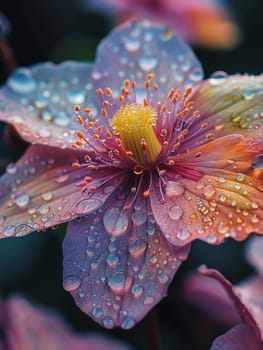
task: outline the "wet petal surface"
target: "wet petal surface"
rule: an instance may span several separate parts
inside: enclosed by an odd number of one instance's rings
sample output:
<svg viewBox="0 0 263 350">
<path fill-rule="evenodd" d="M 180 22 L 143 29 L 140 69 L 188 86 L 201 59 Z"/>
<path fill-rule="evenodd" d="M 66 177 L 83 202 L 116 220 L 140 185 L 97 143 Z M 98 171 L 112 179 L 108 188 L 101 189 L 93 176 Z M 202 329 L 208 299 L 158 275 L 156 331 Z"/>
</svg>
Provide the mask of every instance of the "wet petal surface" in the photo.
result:
<svg viewBox="0 0 263 350">
<path fill-rule="evenodd" d="M 92 185 L 86 187 L 85 192 L 79 184 L 88 176 L 94 176 L 93 172 L 84 167 L 76 169 L 71 166 L 73 162 L 84 157 L 86 153 L 75 151 L 65 151 L 55 148 L 44 146 L 33 145 L 27 151 L 23 157 L 15 164 L 10 164 L 7 168 L 6 173 L 0 179 L 1 190 L 0 191 L 1 198 L 0 207 L 0 237 L 21 236 L 33 231 L 45 229 L 54 225 L 71 220 L 79 216 L 85 215 L 95 210 L 102 205 L 105 200 L 118 185 L 123 181 L 124 175 L 117 171 L 113 173 L 106 169 L 96 171 L 96 178 L 92 181 Z"/>
<path fill-rule="evenodd" d="M 196 148 L 186 154 L 182 154 L 174 157 L 174 165 L 173 172 L 167 174 L 165 190 L 165 201 L 161 201 L 158 179 L 154 179 L 156 185 L 152 186 L 151 203 L 154 216 L 166 238 L 174 245 L 181 245 L 198 238 L 213 244 L 220 243 L 229 237 L 239 240 L 244 240 L 251 232 L 263 233 L 262 223 L 263 213 L 262 193 L 263 189 L 261 177 L 262 170 L 252 167 L 255 157 L 262 152 L 262 145 L 238 135 L 232 135 L 228 137 L 220 138 L 205 145 Z"/>
<path fill-rule="evenodd" d="M 122 209 L 127 203 L 127 193 L 121 188 L 112 195 L 102 208 L 86 217 L 69 223 L 68 231 L 63 244 L 64 262 L 64 288 L 71 293 L 77 305 L 86 313 L 106 328 L 120 327 L 124 329 L 132 328 L 137 322 L 141 320 L 150 309 L 165 296 L 170 282 L 181 263 L 188 256 L 189 246 L 176 248 L 169 245 L 157 227 L 151 214 L 148 201 L 138 200 L 133 204 L 133 208 L 127 211 Z"/>
<path fill-rule="evenodd" d="M 91 79 L 92 63 L 65 62 L 58 65 L 50 63 L 45 63 L 36 65 L 29 68 L 19 68 L 9 76 L 5 86 L 0 90 L 0 120 L 10 123 L 14 126 L 21 137 L 29 143 L 36 143 L 63 148 L 71 148 L 71 144 L 75 141 L 75 130 L 80 128 L 76 121 L 73 109 L 75 105 L 86 107 L 88 104 L 91 108 L 96 102 L 96 94 Z M 93 108 L 94 113 L 96 116 L 97 110 Z"/>
</svg>

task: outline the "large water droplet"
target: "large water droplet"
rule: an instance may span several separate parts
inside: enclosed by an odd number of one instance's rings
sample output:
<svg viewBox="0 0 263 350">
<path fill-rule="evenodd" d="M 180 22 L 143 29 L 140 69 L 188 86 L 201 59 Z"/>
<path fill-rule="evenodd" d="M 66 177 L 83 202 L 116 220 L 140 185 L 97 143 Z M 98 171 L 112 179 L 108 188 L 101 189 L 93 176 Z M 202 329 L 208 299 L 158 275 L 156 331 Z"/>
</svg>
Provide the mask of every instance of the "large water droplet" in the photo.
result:
<svg viewBox="0 0 263 350">
<path fill-rule="evenodd" d="M 5 227 L 3 231 L 3 233 L 6 237 L 13 236 L 15 234 L 16 230 L 16 226 L 14 225 L 9 225 Z"/>
<path fill-rule="evenodd" d="M 156 66 L 158 62 L 158 61 L 155 57 L 148 55 L 150 56 L 148 56 L 145 55 L 140 57 L 138 62 L 141 69 L 145 72 L 149 72 L 153 70 Z"/>
<path fill-rule="evenodd" d="M 124 318 L 124 319 L 121 324 L 121 328 L 127 330 L 132 328 L 136 323 L 136 322 L 133 318 L 129 317 L 128 317 Z"/>
<path fill-rule="evenodd" d="M 208 199 L 211 199 L 215 193 L 216 192 L 214 187 L 211 185 L 206 185 L 203 190 L 203 192 L 204 196 Z"/>
<path fill-rule="evenodd" d="M 91 312 L 93 316 L 93 317 L 98 318 L 102 317 L 103 315 L 103 311 L 101 307 L 95 306 L 92 310 L 92 312 Z"/>
<path fill-rule="evenodd" d="M 10 175 L 14 175 L 17 171 L 17 167 L 13 164 L 9 164 L 6 169 L 6 172 Z"/>
<path fill-rule="evenodd" d="M 190 80 L 195 82 L 200 81 L 203 77 L 203 71 L 199 68 L 197 67 L 195 68 L 189 72 L 189 78 Z"/>
<path fill-rule="evenodd" d="M 15 92 L 19 94 L 27 94 L 31 92 L 36 89 L 36 83 L 32 75 L 32 73 L 29 69 L 23 68 L 19 68 L 12 74 L 11 75 L 7 81 L 7 86 Z"/>
<path fill-rule="evenodd" d="M 226 73 L 222 71 L 218 71 L 214 73 L 210 76 L 209 81 L 211 85 L 219 85 L 225 83 L 228 77 L 227 73 Z"/>
<path fill-rule="evenodd" d="M 251 100 L 253 99 L 255 95 L 255 91 L 253 90 L 246 90 L 243 94 L 244 99 L 247 100 Z"/>
<path fill-rule="evenodd" d="M 127 213 L 119 208 L 109 208 L 104 215 L 103 220 L 104 226 L 105 228 L 108 232 L 109 233 L 114 236 L 119 236 L 127 232 L 129 222 Z"/>
<path fill-rule="evenodd" d="M 64 289 L 69 292 L 76 291 L 74 290 L 78 289 L 81 283 L 80 279 L 76 276 L 69 276 L 65 278 L 63 284 Z"/>
<path fill-rule="evenodd" d="M 54 117 L 54 123 L 59 126 L 65 127 L 69 125 L 70 121 L 70 119 L 67 114 L 63 111 L 59 111 Z"/>
<path fill-rule="evenodd" d="M 134 285 L 133 285 L 131 289 L 131 293 L 132 293 L 135 299 L 139 299 L 143 294 L 143 287 L 141 285 L 137 284 L 136 284 Z"/>
<path fill-rule="evenodd" d="M 119 257 L 115 254 L 109 254 L 106 259 L 106 263 L 112 268 L 116 268 L 119 263 Z"/>
<path fill-rule="evenodd" d="M 137 226 L 144 224 L 146 221 L 146 217 L 145 213 L 141 212 L 136 212 L 132 215 L 132 219 L 135 225 L 139 225 Z"/>
<path fill-rule="evenodd" d="M 53 195 L 52 192 L 45 192 L 47 193 L 43 193 L 41 196 L 41 197 L 44 201 L 48 201 L 52 199 Z"/>
<path fill-rule="evenodd" d="M 174 197 L 182 195 L 184 192 L 184 188 L 180 183 L 173 181 L 167 181 L 165 189 L 167 197 Z"/>
<path fill-rule="evenodd" d="M 110 317 L 105 317 L 102 321 L 103 326 L 108 329 L 112 329 L 114 327 L 114 323 L 112 318 Z"/>
<path fill-rule="evenodd" d="M 40 206 L 38 210 L 39 213 L 43 215 L 47 214 L 50 210 L 50 206 L 46 204 L 44 204 Z"/>
<path fill-rule="evenodd" d="M 164 285 L 165 284 L 169 281 L 169 275 L 167 273 L 163 272 L 158 276 L 158 280 L 159 278 L 160 283 Z"/>
<path fill-rule="evenodd" d="M 95 198 L 88 198 L 90 199 L 85 199 L 80 201 L 76 206 L 76 210 L 75 208 L 76 214 L 80 215 L 84 214 L 88 214 L 92 212 L 102 205 L 104 203 L 100 200 Z"/>
<path fill-rule="evenodd" d="M 18 207 L 22 208 L 26 207 L 29 203 L 30 198 L 28 194 L 21 194 L 15 198 L 15 202 Z"/>
<path fill-rule="evenodd" d="M 131 285 L 132 281 L 132 279 L 128 277 L 126 279 L 125 277 L 125 273 L 122 271 L 117 271 L 108 277 L 108 282 L 107 280 L 108 285 L 114 293 L 118 294 L 122 294 L 124 291 L 129 289 Z"/>
<path fill-rule="evenodd" d="M 134 52 L 138 50 L 139 49 L 141 44 L 139 40 L 134 38 L 128 38 L 128 37 L 124 39 L 124 45 L 126 50 L 130 52 Z"/>
<path fill-rule="evenodd" d="M 170 207 L 168 213 L 169 217 L 173 220 L 178 220 L 182 217 L 183 213 L 183 212 L 182 208 L 177 205 Z"/>
<path fill-rule="evenodd" d="M 147 246 L 146 242 L 141 240 L 137 240 L 133 242 L 133 243 L 129 245 L 128 250 L 131 255 L 135 258 L 138 257 L 143 254 L 144 251 L 146 250 Z"/>
</svg>

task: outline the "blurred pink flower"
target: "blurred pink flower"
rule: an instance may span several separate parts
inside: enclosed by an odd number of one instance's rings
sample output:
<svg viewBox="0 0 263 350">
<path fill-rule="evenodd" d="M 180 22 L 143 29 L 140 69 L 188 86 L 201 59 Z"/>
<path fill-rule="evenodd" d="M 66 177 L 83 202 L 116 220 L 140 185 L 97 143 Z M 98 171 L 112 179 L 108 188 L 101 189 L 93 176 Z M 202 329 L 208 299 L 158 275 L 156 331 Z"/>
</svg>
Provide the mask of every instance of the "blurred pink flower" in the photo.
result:
<svg viewBox="0 0 263 350">
<path fill-rule="evenodd" d="M 186 281 L 184 287 L 184 294 L 187 300 L 201 310 L 211 319 L 223 325 L 231 327 L 229 331 L 215 340 L 212 346 L 211 350 L 223 350 L 227 348 L 232 349 L 246 350 L 248 349 L 259 350 L 263 348 L 263 273 L 263 260 L 262 256 L 263 248 L 263 239 L 260 237 L 254 237 L 249 244 L 248 255 L 251 262 L 255 265 L 259 272 L 257 276 L 252 276 L 233 287 L 228 280 L 216 270 L 208 269 L 203 266 L 199 268 L 199 274 L 192 275 Z"/>
<path fill-rule="evenodd" d="M 234 47 L 240 42 L 240 30 L 231 17 L 230 13 L 221 1 L 213 0 L 122 0 L 87 0 L 87 3 L 103 11 L 112 10 L 116 17 L 119 23 L 135 15 L 147 18 L 153 21 L 162 23 L 170 28 L 183 39 L 192 44 L 206 46 L 212 48 L 225 49 Z"/>
<path fill-rule="evenodd" d="M 146 22 L 131 22 L 115 30 L 100 44 L 95 63 L 67 62 L 57 66 L 49 63 L 18 69 L 10 77 L 0 93 L 0 119 L 12 124 L 23 139 L 32 144 L 16 164 L 10 164 L 0 180 L 0 237 L 22 236 L 36 230 L 42 230 L 70 220 L 63 246 L 64 256 L 64 288 L 70 292 L 81 309 L 106 328 L 120 327 L 131 328 L 167 293 L 167 289 L 176 271 L 189 252 L 189 243 L 197 238 L 212 244 L 219 244 L 229 237 L 242 241 L 252 232 L 262 232 L 262 157 L 263 153 L 261 115 L 263 95 L 263 76 L 231 75 L 219 72 L 202 82 L 202 67 L 190 49 L 164 27 Z M 72 112 L 75 103 L 75 118 Z"/>
<path fill-rule="evenodd" d="M 79 334 L 73 333 L 69 328 L 56 314 L 32 305 L 25 299 L 19 296 L 12 296 L 6 303 L 1 305 L 0 314 L 0 326 L 4 336 L 3 343 L 0 343 L 0 349 L 11 350 L 87 350 L 128 350 L 131 348 L 104 335 L 94 334 Z"/>
</svg>

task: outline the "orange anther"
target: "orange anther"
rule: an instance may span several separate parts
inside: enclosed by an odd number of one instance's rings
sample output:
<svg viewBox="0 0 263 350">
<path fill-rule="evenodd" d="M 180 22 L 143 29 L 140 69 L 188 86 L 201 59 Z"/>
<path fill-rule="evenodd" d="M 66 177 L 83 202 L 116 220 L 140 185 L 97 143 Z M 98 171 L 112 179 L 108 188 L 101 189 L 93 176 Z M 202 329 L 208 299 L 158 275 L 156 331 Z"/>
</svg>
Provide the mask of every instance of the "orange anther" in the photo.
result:
<svg viewBox="0 0 263 350">
<path fill-rule="evenodd" d="M 99 96 L 103 96 L 104 94 L 103 90 L 101 89 L 97 89 L 97 91 L 96 91 Z"/>
<path fill-rule="evenodd" d="M 148 80 L 152 80 L 153 77 L 152 74 L 147 74 L 146 79 Z"/>
<path fill-rule="evenodd" d="M 106 109 L 102 108 L 101 110 L 101 114 L 103 117 L 107 117 L 108 114 Z"/>
<path fill-rule="evenodd" d="M 86 176 L 84 180 L 86 184 L 90 183 L 93 179 L 92 177 L 88 176 Z"/>
<path fill-rule="evenodd" d="M 98 134 L 94 134 L 93 136 L 94 140 L 99 140 L 99 138 L 100 138 Z"/>
<path fill-rule="evenodd" d="M 76 120 L 79 124 L 83 124 L 83 119 L 80 115 L 78 116 L 77 116 Z"/>
<path fill-rule="evenodd" d="M 143 150 L 146 151 L 147 147 L 147 143 L 145 139 L 141 139 L 141 141 L 140 145 Z"/>
<path fill-rule="evenodd" d="M 146 81 L 144 84 L 145 89 L 149 89 L 150 87 L 150 81 Z"/>
<path fill-rule="evenodd" d="M 107 130 L 106 129 L 105 134 L 109 139 L 110 137 L 111 139 L 112 135 L 111 131 Z"/>
<path fill-rule="evenodd" d="M 87 109 L 86 107 L 83 111 L 84 113 L 88 113 L 88 115 L 91 111 L 91 109 L 87 107 Z"/>
<path fill-rule="evenodd" d="M 118 98 L 119 102 L 123 103 L 125 99 L 124 100 L 124 96 L 120 95 Z"/>
<path fill-rule="evenodd" d="M 112 90 L 108 87 L 107 86 L 105 90 L 108 97 L 111 97 L 112 95 Z"/>
<path fill-rule="evenodd" d="M 109 101 L 105 100 L 102 102 L 102 104 L 104 107 L 108 107 L 110 105 Z"/>
<path fill-rule="evenodd" d="M 159 88 L 158 84 L 154 84 L 153 88 L 156 92 Z"/>
<path fill-rule="evenodd" d="M 80 106 L 76 105 L 74 107 L 74 112 L 76 112 L 76 113 L 80 112 Z"/>
<path fill-rule="evenodd" d="M 150 196 L 150 192 L 151 191 L 147 190 L 143 192 L 143 196 L 144 198 L 148 198 Z"/>
<path fill-rule="evenodd" d="M 185 99 L 192 93 L 192 89 L 193 88 L 189 87 L 185 90 L 183 97 Z"/>
<path fill-rule="evenodd" d="M 76 134 L 79 138 L 85 138 L 85 136 L 81 131 L 77 131 Z"/>
<path fill-rule="evenodd" d="M 133 88 L 136 88 L 136 81 L 134 79 L 131 83 L 131 87 Z"/>
<path fill-rule="evenodd" d="M 72 165 L 72 167 L 77 169 L 80 168 L 80 164 L 77 162 L 73 162 Z"/>
<path fill-rule="evenodd" d="M 126 86 L 127 88 L 131 86 L 131 83 L 128 79 L 124 81 L 125 88 Z"/>
</svg>

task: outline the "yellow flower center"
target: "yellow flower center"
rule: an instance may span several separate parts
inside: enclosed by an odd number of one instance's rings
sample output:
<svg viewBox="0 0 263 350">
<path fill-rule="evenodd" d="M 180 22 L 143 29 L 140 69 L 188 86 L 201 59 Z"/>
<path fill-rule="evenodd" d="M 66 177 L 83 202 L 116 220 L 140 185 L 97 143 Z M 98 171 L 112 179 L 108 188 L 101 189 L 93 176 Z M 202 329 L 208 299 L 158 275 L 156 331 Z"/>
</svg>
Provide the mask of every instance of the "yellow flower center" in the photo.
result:
<svg viewBox="0 0 263 350">
<path fill-rule="evenodd" d="M 146 162 L 151 163 L 156 162 L 161 150 L 161 145 L 157 138 L 153 128 L 156 124 L 157 114 L 155 110 L 142 104 L 127 104 L 121 106 L 110 121 L 113 133 L 120 136 L 121 141 L 124 148 L 127 152 L 131 152 L 136 161 L 142 164 Z"/>
</svg>

